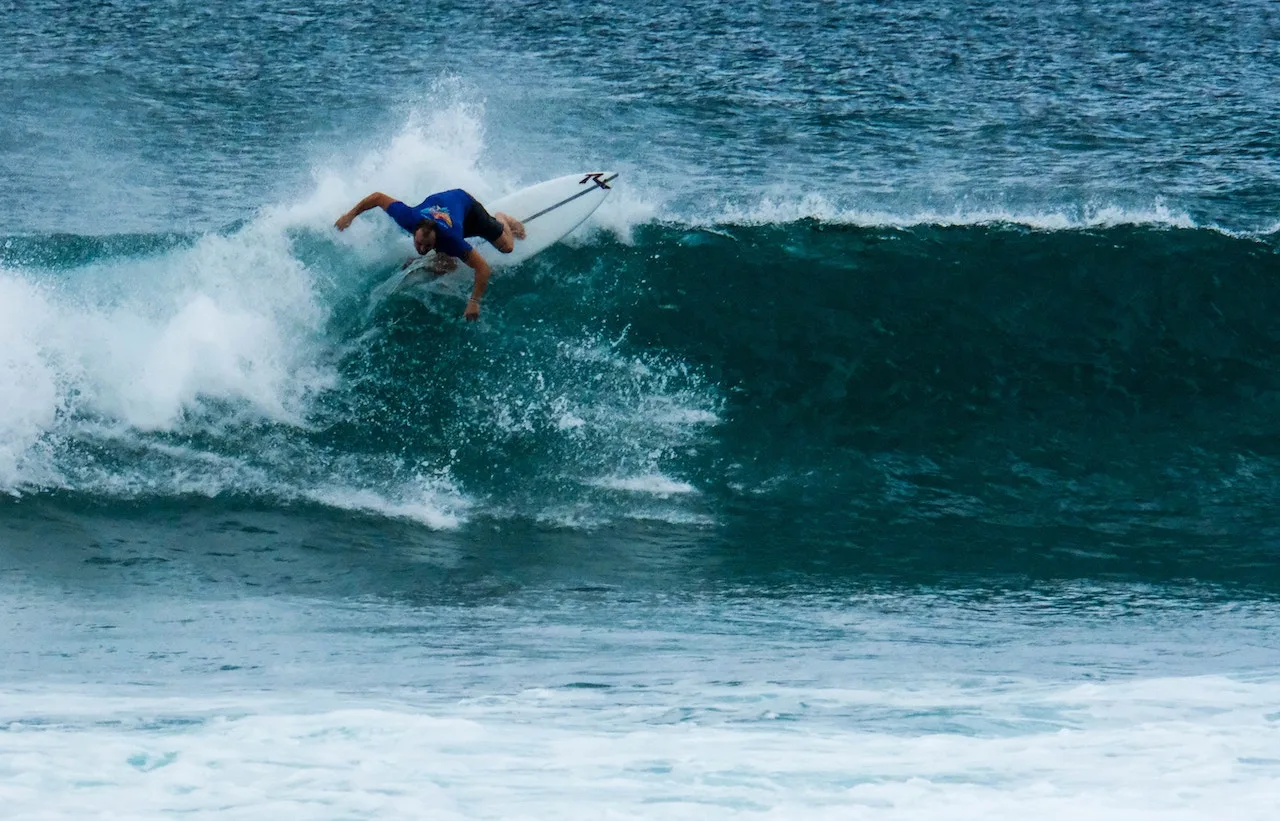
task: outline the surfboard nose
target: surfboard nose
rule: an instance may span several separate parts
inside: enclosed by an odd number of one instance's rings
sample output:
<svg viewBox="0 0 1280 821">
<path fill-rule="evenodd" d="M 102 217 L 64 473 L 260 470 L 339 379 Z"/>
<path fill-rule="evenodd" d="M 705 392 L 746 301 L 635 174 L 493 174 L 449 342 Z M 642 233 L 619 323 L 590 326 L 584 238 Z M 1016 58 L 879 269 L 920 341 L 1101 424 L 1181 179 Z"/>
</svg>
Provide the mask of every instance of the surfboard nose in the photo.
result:
<svg viewBox="0 0 1280 821">
<path fill-rule="evenodd" d="M 583 185 L 593 183 L 603 189 L 610 189 L 610 183 L 619 176 L 616 172 L 608 171 L 602 171 L 598 172 L 592 172 L 585 174 L 578 184 Z"/>
<path fill-rule="evenodd" d="M 512 253 L 500 254 L 487 245 L 478 250 L 493 265 L 509 265 L 523 261 L 558 241 L 587 219 L 613 189 L 612 184 L 619 174 L 611 171 L 594 171 L 572 174 L 546 181 L 506 196 L 486 205 L 489 211 L 507 213 L 520 220 L 525 227 L 526 237 L 516 243 Z"/>
</svg>

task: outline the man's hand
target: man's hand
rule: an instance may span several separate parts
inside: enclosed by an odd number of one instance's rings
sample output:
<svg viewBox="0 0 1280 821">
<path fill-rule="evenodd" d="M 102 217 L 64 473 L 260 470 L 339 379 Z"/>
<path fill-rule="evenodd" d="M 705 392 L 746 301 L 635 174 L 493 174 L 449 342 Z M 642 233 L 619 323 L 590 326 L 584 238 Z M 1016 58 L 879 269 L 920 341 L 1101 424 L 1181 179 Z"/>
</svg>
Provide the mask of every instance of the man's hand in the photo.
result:
<svg viewBox="0 0 1280 821">
<path fill-rule="evenodd" d="M 475 270 L 475 280 L 471 297 L 468 302 L 465 313 L 467 320 L 475 321 L 478 317 L 480 309 L 480 299 L 484 296 L 491 272 L 489 264 L 480 256 L 478 252 L 472 249 L 463 261 Z"/>
<path fill-rule="evenodd" d="M 342 231 L 349 227 L 353 220 L 361 214 L 375 207 L 379 207 L 385 210 L 396 200 L 380 192 L 373 192 L 364 198 L 349 211 L 335 221 L 335 225 L 338 230 Z"/>
</svg>

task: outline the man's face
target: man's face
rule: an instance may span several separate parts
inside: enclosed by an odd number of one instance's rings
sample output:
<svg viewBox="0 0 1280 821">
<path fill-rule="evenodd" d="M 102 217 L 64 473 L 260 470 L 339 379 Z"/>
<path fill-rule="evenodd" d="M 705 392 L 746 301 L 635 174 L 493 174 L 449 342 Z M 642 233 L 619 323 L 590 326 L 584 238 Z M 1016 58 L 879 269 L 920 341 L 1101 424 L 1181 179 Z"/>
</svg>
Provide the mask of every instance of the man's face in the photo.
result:
<svg viewBox="0 0 1280 821">
<path fill-rule="evenodd" d="M 415 248 L 420 255 L 424 255 L 434 248 L 435 238 L 435 232 L 424 226 L 420 226 L 415 230 L 414 237 Z"/>
</svg>

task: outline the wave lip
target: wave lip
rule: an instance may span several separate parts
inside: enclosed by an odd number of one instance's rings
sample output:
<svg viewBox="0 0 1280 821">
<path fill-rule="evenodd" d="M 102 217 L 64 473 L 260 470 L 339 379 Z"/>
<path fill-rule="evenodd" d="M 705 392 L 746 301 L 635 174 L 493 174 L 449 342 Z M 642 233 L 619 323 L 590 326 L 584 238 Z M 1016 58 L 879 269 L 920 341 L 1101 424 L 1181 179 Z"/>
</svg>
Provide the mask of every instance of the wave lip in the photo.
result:
<svg viewBox="0 0 1280 821">
<path fill-rule="evenodd" d="M 1159 202 L 1144 207 L 1128 207 L 1106 204 L 1065 207 L 1044 206 L 1027 208 L 959 205 L 949 210 L 933 209 L 870 209 L 837 204 L 822 196 L 813 194 L 792 198 L 767 197 L 754 204 L 725 206 L 708 216 L 688 221 L 693 227 L 735 226 L 744 227 L 777 226 L 809 221 L 866 228 L 908 228 L 922 226 L 950 227 L 996 225 L 1015 225 L 1046 231 L 1061 231 L 1129 226 L 1146 226 L 1193 229 L 1201 226 L 1187 213 Z"/>
</svg>

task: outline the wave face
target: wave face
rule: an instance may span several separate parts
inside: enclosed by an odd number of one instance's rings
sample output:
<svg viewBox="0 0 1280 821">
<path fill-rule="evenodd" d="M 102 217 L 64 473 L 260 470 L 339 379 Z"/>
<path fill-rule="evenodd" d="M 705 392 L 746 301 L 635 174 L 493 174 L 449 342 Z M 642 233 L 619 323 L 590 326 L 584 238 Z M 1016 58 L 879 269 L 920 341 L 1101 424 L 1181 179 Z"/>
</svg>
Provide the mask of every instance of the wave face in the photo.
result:
<svg viewBox="0 0 1280 821">
<path fill-rule="evenodd" d="M 1266 430 L 1267 399 L 1275 385 L 1277 326 L 1273 292 L 1277 258 L 1275 243 L 1206 231 L 1137 226 L 1047 232 L 1008 225 L 926 226 L 889 230 L 806 222 L 709 233 L 651 230 L 625 257 L 614 269 L 642 268 L 650 302 L 625 318 L 647 344 L 660 345 L 717 371 L 719 380 L 740 390 L 739 417 L 755 437 L 775 430 L 791 441 L 874 448 L 944 445 L 996 425 L 1004 436 L 1010 424 L 1087 430 L 1094 436 L 1101 421 L 1118 432 L 1166 425 L 1213 435 L 1227 414 L 1256 435 Z M 618 279 L 615 290 L 630 291 L 640 283 Z M 646 255 L 665 262 L 644 266 Z"/>
<path fill-rule="evenodd" d="M 219 236 L 30 237 L 4 243 L 4 394 L 15 398 L 0 418 L 0 479 L 9 493 L 137 502 L 211 496 L 269 505 L 304 503 L 412 519 L 450 529 L 479 517 L 590 527 L 623 520 L 659 520 L 678 525 L 785 528 L 803 510 L 818 541 L 876 523 L 1027 535 L 1049 528 L 1146 544 L 1268 533 L 1275 525 L 1264 501 L 1280 479 L 1271 432 L 1280 352 L 1274 236 L 1236 236 L 1213 230 L 1136 224 L 1049 230 L 1009 224 L 867 226 L 805 220 L 780 224 L 694 226 L 650 221 L 624 238 L 598 230 L 496 278 L 482 324 L 460 321 L 465 276 L 383 297 L 396 268 L 379 236 L 377 253 L 336 243 L 332 235 L 260 222 Z"/>
</svg>

